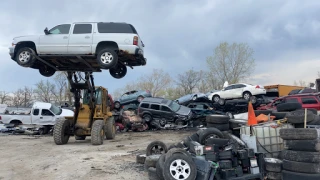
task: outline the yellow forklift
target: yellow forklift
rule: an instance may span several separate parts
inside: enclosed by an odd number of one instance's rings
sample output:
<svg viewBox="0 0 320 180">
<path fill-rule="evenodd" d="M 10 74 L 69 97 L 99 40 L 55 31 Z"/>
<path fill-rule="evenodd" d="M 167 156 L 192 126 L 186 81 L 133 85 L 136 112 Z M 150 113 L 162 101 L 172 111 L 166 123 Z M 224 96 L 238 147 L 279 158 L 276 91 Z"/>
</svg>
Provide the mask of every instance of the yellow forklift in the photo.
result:
<svg viewBox="0 0 320 180">
<path fill-rule="evenodd" d="M 75 140 L 85 140 L 86 136 L 91 136 L 91 141 L 92 145 L 99 145 L 103 144 L 103 139 L 114 139 L 116 131 L 115 121 L 110 110 L 110 104 L 108 104 L 108 90 L 105 88 L 100 86 L 96 87 L 94 85 L 92 72 L 85 72 L 85 78 L 82 78 L 80 73 L 74 72 L 68 72 L 68 80 L 71 86 L 70 91 L 73 93 L 74 97 L 75 112 L 73 117 L 66 117 L 57 121 L 55 125 L 53 130 L 53 134 L 54 142 L 58 145 L 66 144 L 71 136 L 75 136 Z M 83 92 L 82 103 L 80 103 L 81 96 L 81 92 Z"/>
</svg>

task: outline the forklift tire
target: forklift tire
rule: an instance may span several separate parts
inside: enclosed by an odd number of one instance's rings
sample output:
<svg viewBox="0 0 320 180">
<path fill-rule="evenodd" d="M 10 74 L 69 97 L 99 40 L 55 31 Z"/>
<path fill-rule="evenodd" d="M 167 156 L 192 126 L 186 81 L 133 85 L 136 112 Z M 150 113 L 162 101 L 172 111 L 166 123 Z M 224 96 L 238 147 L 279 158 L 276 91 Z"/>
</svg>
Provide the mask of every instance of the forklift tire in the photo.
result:
<svg viewBox="0 0 320 180">
<path fill-rule="evenodd" d="M 111 117 L 106 120 L 105 129 L 105 133 L 106 139 L 113 139 L 115 138 L 116 130 L 115 122 L 114 117 Z"/>
<path fill-rule="evenodd" d="M 75 140 L 85 140 L 86 138 L 86 136 L 75 136 Z"/>
<path fill-rule="evenodd" d="M 53 135 L 54 141 L 56 144 L 57 145 L 62 145 L 68 143 L 68 142 L 70 135 L 68 132 L 69 132 L 70 128 L 70 122 L 68 120 L 62 119 L 63 120 L 58 120 L 54 126 Z"/>
<path fill-rule="evenodd" d="M 92 145 L 101 145 L 103 144 L 104 136 L 105 132 L 104 134 L 104 121 L 102 120 L 95 120 L 92 125 L 91 134 L 91 141 Z"/>
</svg>

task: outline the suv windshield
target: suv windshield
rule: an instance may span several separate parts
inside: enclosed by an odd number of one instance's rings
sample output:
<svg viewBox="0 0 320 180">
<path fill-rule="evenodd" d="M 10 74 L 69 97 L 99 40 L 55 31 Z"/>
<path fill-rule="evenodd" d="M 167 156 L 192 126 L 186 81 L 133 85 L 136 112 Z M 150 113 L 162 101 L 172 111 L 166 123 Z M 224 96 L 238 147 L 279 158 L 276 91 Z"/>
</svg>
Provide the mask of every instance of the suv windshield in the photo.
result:
<svg viewBox="0 0 320 180">
<path fill-rule="evenodd" d="M 52 104 L 51 105 L 50 110 L 56 115 L 60 115 L 62 113 L 62 109 Z"/>
<path fill-rule="evenodd" d="M 172 101 L 169 105 L 169 106 L 172 110 L 172 111 L 176 112 L 180 109 L 181 105 L 177 104 L 177 103 Z"/>
</svg>

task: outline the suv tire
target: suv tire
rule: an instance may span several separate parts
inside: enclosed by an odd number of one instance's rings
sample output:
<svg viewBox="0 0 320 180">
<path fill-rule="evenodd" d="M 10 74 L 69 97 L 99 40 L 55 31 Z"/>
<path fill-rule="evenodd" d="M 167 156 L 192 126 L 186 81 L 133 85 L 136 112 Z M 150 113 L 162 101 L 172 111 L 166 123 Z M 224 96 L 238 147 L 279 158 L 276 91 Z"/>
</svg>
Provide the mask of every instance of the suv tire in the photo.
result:
<svg viewBox="0 0 320 180">
<path fill-rule="evenodd" d="M 117 79 L 120 79 L 124 77 L 127 73 L 127 67 L 124 65 L 119 63 L 118 65 L 114 66 L 114 67 L 109 69 L 109 72 L 111 76 Z"/>
<path fill-rule="evenodd" d="M 39 68 L 39 72 L 42 76 L 49 77 L 53 76 L 55 73 L 57 71 L 52 68 L 44 65 Z"/>
<path fill-rule="evenodd" d="M 100 50 L 98 54 L 97 55 L 97 60 L 102 69 L 108 69 L 112 68 L 117 65 L 118 61 L 118 57 L 117 53 L 114 50 L 107 48 Z"/>
<path fill-rule="evenodd" d="M 21 66 L 26 67 L 31 67 L 34 63 L 36 60 L 36 58 L 31 54 L 33 54 L 31 49 L 27 47 L 22 47 L 24 48 L 19 49 L 17 53 L 16 52 L 16 56 L 15 59 L 17 63 Z"/>
</svg>

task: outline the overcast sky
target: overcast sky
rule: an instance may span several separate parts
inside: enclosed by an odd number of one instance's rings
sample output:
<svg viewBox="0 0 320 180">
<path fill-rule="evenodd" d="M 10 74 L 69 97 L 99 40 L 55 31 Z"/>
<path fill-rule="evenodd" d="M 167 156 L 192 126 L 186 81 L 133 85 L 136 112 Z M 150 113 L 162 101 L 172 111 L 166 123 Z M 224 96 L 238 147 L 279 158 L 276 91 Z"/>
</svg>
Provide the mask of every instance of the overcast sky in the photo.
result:
<svg viewBox="0 0 320 180">
<path fill-rule="evenodd" d="M 10 0 L 0 2 L 0 57 L 1 61 L 0 70 L 0 90 L 13 91 L 20 87 L 27 86 L 32 86 L 41 79 L 47 79 L 41 76 L 37 70 L 21 67 L 9 58 L 8 49 L 14 37 L 22 35 L 42 34 L 45 27 L 50 28 L 59 24 L 83 21 L 126 22 L 135 26 L 145 45 L 145 56 L 148 60 L 147 65 L 128 70 L 127 76 L 122 79 L 115 79 L 110 76 L 109 72 L 95 73 L 96 85 L 106 86 L 111 92 L 144 74 L 151 72 L 153 68 L 162 68 L 174 76 L 191 68 L 207 70 L 206 63 L 206 57 L 212 55 L 213 49 L 221 42 L 226 41 L 230 43 L 237 42 L 248 43 L 255 51 L 254 57 L 257 65 L 255 72 L 249 83 L 256 83 L 264 85 L 277 84 L 292 84 L 294 80 L 314 81 L 320 68 L 320 0 L 301 1 L 297 0 L 270 0 L 266 1 L 244 0 L 235 1 L 231 0 L 133 0 L 59 0 L 52 1 L 32 0 L 26 2 L 22 0 Z"/>
</svg>

